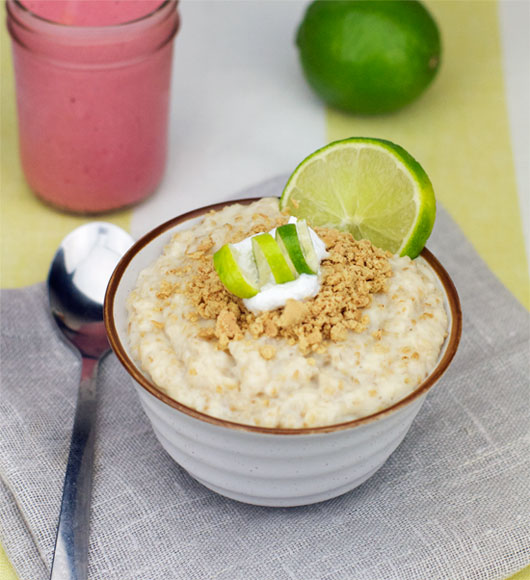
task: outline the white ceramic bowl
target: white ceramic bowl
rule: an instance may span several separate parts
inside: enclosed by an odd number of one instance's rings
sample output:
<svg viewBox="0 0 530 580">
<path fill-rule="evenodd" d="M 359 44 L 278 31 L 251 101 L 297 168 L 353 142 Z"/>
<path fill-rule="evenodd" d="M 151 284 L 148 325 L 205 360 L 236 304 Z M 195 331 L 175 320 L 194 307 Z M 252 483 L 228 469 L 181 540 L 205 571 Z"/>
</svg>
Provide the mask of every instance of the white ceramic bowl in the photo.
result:
<svg viewBox="0 0 530 580">
<path fill-rule="evenodd" d="M 331 426 L 297 429 L 264 428 L 234 423 L 201 413 L 170 398 L 149 380 L 132 359 L 128 345 L 127 334 L 126 297 L 135 285 L 139 272 L 157 258 L 174 233 L 193 224 L 208 210 L 222 208 L 227 203 L 220 203 L 187 213 L 160 225 L 137 242 L 128 252 L 116 268 L 108 287 L 104 310 L 106 327 L 112 348 L 133 380 L 142 405 L 162 446 L 189 474 L 209 488 L 225 496 L 247 503 L 268 506 L 294 506 L 310 504 L 338 496 L 360 485 L 379 469 L 404 438 L 431 387 L 438 381 L 454 357 L 461 334 L 461 312 L 456 290 L 446 271 L 427 249 L 421 255 L 432 267 L 445 294 L 450 329 L 435 369 L 413 393 L 387 409 L 364 418 Z M 228 203 L 250 203 L 255 199 L 233 201 Z"/>
</svg>

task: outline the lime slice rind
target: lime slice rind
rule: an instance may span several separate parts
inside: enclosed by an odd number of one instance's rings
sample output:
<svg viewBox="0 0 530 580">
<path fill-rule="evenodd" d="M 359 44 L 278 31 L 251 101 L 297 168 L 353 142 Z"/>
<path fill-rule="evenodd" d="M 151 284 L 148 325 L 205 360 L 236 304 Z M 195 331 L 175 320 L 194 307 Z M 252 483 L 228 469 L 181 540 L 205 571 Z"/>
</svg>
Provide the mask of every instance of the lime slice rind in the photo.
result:
<svg viewBox="0 0 530 580">
<path fill-rule="evenodd" d="M 298 274 L 306 274 L 315 275 L 316 269 L 309 264 L 307 259 L 306 254 L 310 256 L 309 260 L 314 262 L 310 253 L 311 250 L 315 254 L 311 241 L 309 240 L 311 246 L 309 251 L 302 245 L 298 232 L 297 224 L 292 223 L 281 226 L 276 229 L 276 240 L 280 248 L 284 254 L 287 260 L 291 263 Z"/>
<path fill-rule="evenodd" d="M 252 248 L 257 267 L 259 283 L 260 288 L 271 283 L 282 284 L 294 280 L 296 275 L 291 266 L 286 259 L 275 239 L 268 233 L 264 233 L 252 237 Z"/>
<path fill-rule="evenodd" d="M 324 226 L 352 232 L 356 238 L 360 232 L 365 232 L 372 243 L 394 253 L 416 257 L 424 246 L 432 230 L 436 212 L 436 205 L 432 184 L 420 164 L 403 148 L 387 140 L 371 138 L 355 137 L 331 143 L 316 151 L 301 162 L 288 180 L 280 201 L 280 209 L 288 208 L 292 215 L 306 219 L 314 226 Z M 311 187 L 306 187 L 307 179 L 311 177 Z M 339 205 L 337 197 L 344 199 Z"/>
<path fill-rule="evenodd" d="M 219 249 L 213 256 L 214 267 L 222 283 L 229 292 L 241 298 L 250 298 L 256 295 L 259 291 L 257 269 L 252 270 L 249 264 L 244 264 L 237 249 L 232 244 L 226 244 Z"/>
<path fill-rule="evenodd" d="M 315 250 L 311 234 L 306 221 L 304 220 L 298 220 L 296 223 L 296 230 L 305 260 L 310 271 L 304 273 L 311 273 L 315 274 L 317 273 L 320 261 Z"/>
</svg>

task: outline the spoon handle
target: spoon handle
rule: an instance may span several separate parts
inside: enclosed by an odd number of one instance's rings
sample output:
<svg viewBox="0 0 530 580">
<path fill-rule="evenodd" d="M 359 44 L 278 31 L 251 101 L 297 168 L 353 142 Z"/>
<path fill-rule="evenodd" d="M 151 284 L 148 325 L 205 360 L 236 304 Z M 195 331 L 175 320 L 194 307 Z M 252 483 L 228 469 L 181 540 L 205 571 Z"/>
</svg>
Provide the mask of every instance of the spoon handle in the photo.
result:
<svg viewBox="0 0 530 580">
<path fill-rule="evenodd" d="M 64 482 L 62 499 L 50 580 L 85 580 L 87 576 L 90 503 L 94 452 L 96 408 L 96 381 L 99 359 L 82 356 L 81 377 L 68 460 Z"/>
</svg>

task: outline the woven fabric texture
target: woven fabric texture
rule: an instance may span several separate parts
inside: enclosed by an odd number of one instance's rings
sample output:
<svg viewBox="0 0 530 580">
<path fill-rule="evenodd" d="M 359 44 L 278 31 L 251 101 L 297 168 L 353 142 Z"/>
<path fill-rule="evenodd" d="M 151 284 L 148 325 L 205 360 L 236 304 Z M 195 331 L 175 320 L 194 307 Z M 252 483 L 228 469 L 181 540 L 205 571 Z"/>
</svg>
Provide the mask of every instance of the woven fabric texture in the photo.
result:
<svg viewBox="0 0 530 580">
<path fill-rule="evenodd" d="M 439 384 L 432 390 L 404 442 L 374 476 L 356 490 L 321 504 L 297 508 L 263 508 L 243 504 L 218 496 L 192 479 L 158 444 L 126 373 L 112 354 L 102 362 L 99 381 L 96 452 L 90 536 L 89 578 L 109 580 L 253 580 L 378 580 L 382 579 L 501 580 L 530 564 L 529 314 L 489 271 L 447 213 L 440 207 L 435 228 L 428 245 L 452 276 L 462 301 L 464 331 L 457 356 Z M 79 360 L 57 336 L 48 311 L 44 284 L 1 292 L 0 497 L 0 539 L 21 580 L 40 580 L 47 577 L 51 563 L 79 375 Z M 241 197 L 267 194 L 278 188 L 274 180 L 242 193 Z"/>
</svg>

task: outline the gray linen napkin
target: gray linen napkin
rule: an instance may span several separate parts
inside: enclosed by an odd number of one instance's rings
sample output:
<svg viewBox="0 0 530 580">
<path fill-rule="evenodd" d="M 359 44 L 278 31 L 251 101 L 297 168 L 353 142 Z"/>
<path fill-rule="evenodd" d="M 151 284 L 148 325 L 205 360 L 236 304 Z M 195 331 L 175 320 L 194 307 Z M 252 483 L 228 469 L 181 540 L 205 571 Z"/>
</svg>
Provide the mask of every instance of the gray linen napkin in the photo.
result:
<svg viewBox="0 0 530 580">
<path fill-rule="evenodd" d="M 464 329 L 460 350 L 448 373 L 430 394 L 405 440 L 379 472 L 357 489 L 341 497 L 320 504 L 298 508 L 258 508 L 222 498 L 196 482 L 163 451 L 153 434 L 128 378 L 113 355 L 106 357 L 101 370 L 91 528 L 89 572 L 91 579 L 188 580 L 298 580 L 502 579 L 530 564 L 529 315 L 489 271 L 446 212 L 440 208 L 430 247 L 449 271 L 459 291 L 464 314 Z M 1 501 L 0 540 L 22 580 L 45 579 L 50 567 L 80 367 L 74 354 L 57 338 L 47 313 L 44 286 L 40 284 L 19 290 L 1 292 L 1 348 L 0 445 Z M 279 192 L 285 180 L 273 180 L 242 194 L 252 196 Z"/>
</svg>

